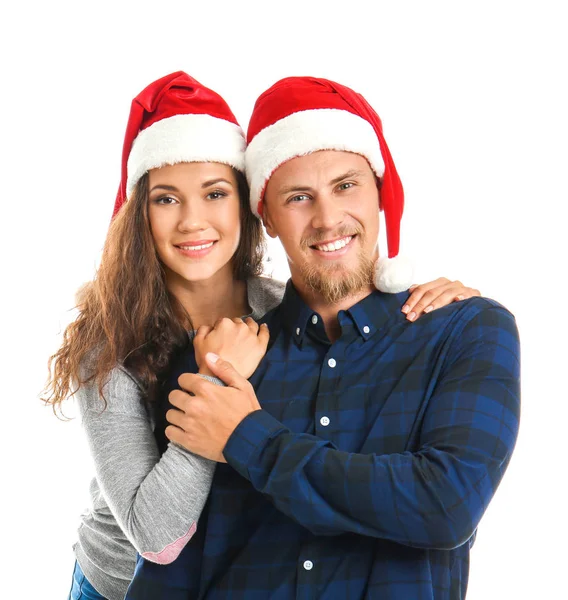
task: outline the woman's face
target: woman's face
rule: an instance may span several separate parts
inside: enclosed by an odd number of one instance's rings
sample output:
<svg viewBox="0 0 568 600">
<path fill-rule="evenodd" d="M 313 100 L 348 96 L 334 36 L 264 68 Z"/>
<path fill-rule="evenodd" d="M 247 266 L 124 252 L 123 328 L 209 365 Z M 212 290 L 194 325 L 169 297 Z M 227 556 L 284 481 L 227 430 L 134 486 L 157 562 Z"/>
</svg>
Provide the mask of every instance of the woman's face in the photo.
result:
<svg viewBox="0 0 568 600">
<path fill-rule="evenodd" d="M 231 260 L 238 246 L 240 237 L 240 205 L 237 179 L 231 167 L 220 163 L 197 163 L 182 163 L 149 171 L 149 217 L 151 232 L 158 255 L 165 267 L 168 279 L 179 283 L 205 281 L 216 275 L 220 277 L 232 277 Z"/>
</svg>

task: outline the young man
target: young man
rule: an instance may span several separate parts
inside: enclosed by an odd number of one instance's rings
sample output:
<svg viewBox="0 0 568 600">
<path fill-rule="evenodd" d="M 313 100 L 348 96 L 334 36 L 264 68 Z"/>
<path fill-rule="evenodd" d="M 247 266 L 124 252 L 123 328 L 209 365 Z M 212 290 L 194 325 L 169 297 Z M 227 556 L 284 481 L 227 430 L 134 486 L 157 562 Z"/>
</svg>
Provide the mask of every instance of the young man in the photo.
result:
<svg viewBox="0 0 568 600">
<path fill-rule="evenodd" d="M 513 315 L 493 300 L 475 298 L 428 314 L 410 327 L 400 309 L 409 274 L 397 255 L 403 202 L 402 188 L 375 112 L 360 95 L 334 82 L 311 78 L 288 78 L 277 83 L 257 100 L 250 124 L 247 164 L 252 206 L 263 218 L 268 234 L 282 240 L 292 273 L 282 304 L 265 317 L 272 337 L 268 353 L 249 383 L 221 358 L 208 355 L 208 368 L 227 385 L 223 388 L 186 372 L 178 379 L 182 390 L 171 392 L 167 438 L 200 455 L 219 463 L 209 499 L 195 535 L 175 563 L 166 567 L 140 562 L 128 598 L 336 599 L 458 599 L 466 596 L 470 551 L 478 524 L 504 473 L 514 448 L 519 422 L 519 343 Z M 379 211 L 385 211 L 389 258 L 378 259 Z M 192 363 L 189 355 L 179 373 Z"/>
</svg>

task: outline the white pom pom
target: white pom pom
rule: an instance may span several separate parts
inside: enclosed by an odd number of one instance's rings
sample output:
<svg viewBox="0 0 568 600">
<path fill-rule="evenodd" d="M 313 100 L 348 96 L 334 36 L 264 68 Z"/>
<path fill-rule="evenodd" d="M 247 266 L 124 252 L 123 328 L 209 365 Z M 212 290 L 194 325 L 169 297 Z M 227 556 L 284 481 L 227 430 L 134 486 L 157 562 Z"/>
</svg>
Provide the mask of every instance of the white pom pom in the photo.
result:
<svg viewBox="0 0 568 600">
<path fill-rule="evenodd" d="M 412 262 L 406 257 L 399 255 L 391 259 L 384 257 L 379 258 L 376 265 L 374 282 L 377 289 L 382 292 L 389 293 L 397 293 L 407 290 L 413 282 L 413 269 Z"/>
</svg>

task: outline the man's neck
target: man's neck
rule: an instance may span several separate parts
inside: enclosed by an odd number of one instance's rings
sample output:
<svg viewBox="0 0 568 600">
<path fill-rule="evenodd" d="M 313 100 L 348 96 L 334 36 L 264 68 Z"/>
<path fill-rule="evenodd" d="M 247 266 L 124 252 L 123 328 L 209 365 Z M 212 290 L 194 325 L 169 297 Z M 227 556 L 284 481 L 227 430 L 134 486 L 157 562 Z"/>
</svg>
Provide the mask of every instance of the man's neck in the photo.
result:
<svg viewBox="0 0 568 600">
<path fill-rule="evenodd" d="M 302 281 L 296 282 L 292 277 L 292 281 L 299 295 L 304 301 L 313 311 L 318 313 L 322 319 L 326 333 L 331 342 L 337 341 L 341 334 L 341 329 L 338 320 L 338 313 L 342 310 L 347 310 L 371 294 L 375 288 L 370 285 L 332 305 L 328 302 L 320 295 L 315 293 L 307 288 Z"/>
<path fill-rule="evenodd" d="M 193 282 L 189 282 L 172 273 L 168 273 L 167 279 L 168 289 L 175 295 L 189 315 L 191 320 L 191 326 L 196 329 L 203 325 L 213 326 L 218 319 L 225 317 L 233 318 L 242 316 L 249 313 L 246 281 L 235 281 L 230 268 L 227 273 L 220 271 L 208 280 Z"/>
</svg>

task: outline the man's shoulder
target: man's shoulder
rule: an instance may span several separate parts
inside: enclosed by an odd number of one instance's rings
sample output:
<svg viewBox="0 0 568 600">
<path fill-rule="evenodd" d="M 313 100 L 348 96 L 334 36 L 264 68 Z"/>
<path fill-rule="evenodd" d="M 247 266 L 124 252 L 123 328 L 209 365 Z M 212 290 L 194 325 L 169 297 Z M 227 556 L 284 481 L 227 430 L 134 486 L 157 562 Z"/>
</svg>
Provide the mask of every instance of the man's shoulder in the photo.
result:
<svg viewBox="0 0 568 600">
<path fill-rule="evenodd" d="M 451 319 L 458 315 L 463 318 L 473 317 L 483 312 L 492 311 L 507 313 L 514 318 L 511 312 L 502 304 L 492 298 L 480 296 L 476 296 L 471 298 L 459 301 L 454 301 L 447 305 L 432 311 L 429 316 L 438 320 Z M 389 294 L 389 306 L 390 312 L 397 315 L 401 315 L 401 309 L 409 295 L 408 291 L 395 294 Z M 426 315 L 422 315 L 415 323 L 425 322 Z M 404 319 L 407 317 L 402 315 Z"/>
<path fill-rule="evenodd" d="M 423 315 L 419 320 L 429 321 L 433 331 L 445 332 L 442 337 L 446 339 L 453 345 L 457 344 L 482 343 L 492 340 L 504 346 L 518 348 L 519 340 L 519 334 L 515 318 L 511 311 L 499 302 L 491 298 L 483 297 L 475 297 L 456 302 L 434 311 L 428 315 Z"/>
<path fill-rule="evenodd" d="M 389 314 L 388 320 L 389 326 L 404 327 L 413 338 L 433 336 L 437 339 L 445 339 L 458 336 L 468 327 L 490 328 L 495 327 L 505 329 L 513 332 L 517 330 L 515 318 L 511 311 L 499 302 L 491 298 L 480 296 L 450 303 L 427 314 L 423 314 L 414 322 L 409 322 L 400 310 L 408 296 L 407 291 L 399 294 L 389 294 L 387 298 L 379 296 L 377 300 L 377 311 L 386 309 Z"/>
<path fill-rule="evenodd" d="M 442 316 L 446 311 L 448 314 L 455 313 L 459 314 L 466 318 L 473 318 L 481 314 L 490 312 L 494 313 L 498 313 L 509 316 L 514 319 L 514 315 L 501 303 L 489 297 L 478 296 L 464 300 L 454 302 L 445 307 L 433 312 L 439 312 Z"/>
</svg>

